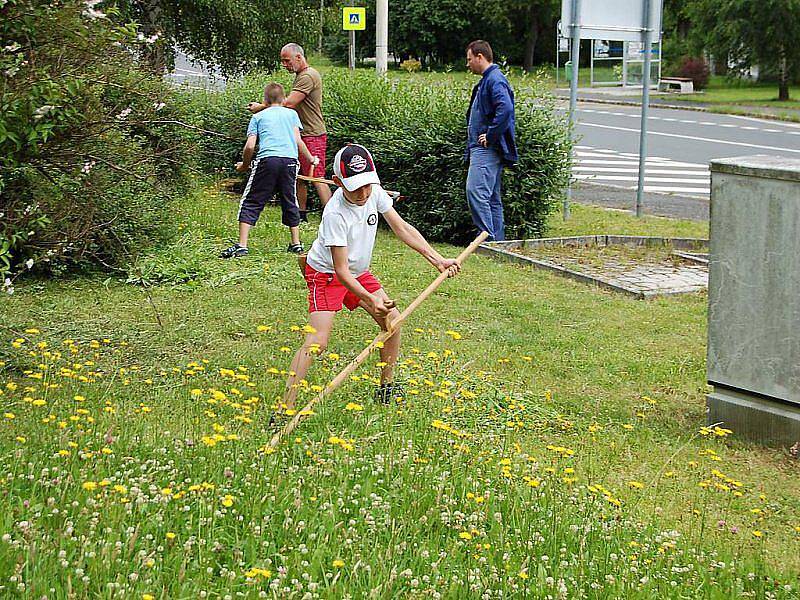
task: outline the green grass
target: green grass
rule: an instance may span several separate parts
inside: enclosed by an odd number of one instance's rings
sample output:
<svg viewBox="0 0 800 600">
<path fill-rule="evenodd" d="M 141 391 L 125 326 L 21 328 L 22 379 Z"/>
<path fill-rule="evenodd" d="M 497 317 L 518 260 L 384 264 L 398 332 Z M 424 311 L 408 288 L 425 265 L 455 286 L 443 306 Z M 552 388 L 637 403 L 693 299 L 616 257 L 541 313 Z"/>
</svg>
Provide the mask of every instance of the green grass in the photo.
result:
<svg viewBox="0 0 800 600">
<path fill-rule="evenodd" d="M 548 219 L 548 230 L 546 236 L 551 237 L 602 234 L 625 235 L 640 235 L 666 237 L 708 238 L 708 222 L 681 220 L 652 216 L 646 216 L 639 218 L 627 211 L 603 208 L 572 203 L 570 207 L 571 218 L 565 221 L 560 211 L 552 214 Z"/>
<path fill-rule="evenodd" d="M 702 102 L 716 105 L 743 106 L 752 106 L 774 108 L 800 109 L 800 85 L 790 86 L 790 101 L 778 101 L 778 83 L 732 82 L 723 77 L 715 76 L 710 79 L 708 87 L 699 94 L 675 95 L 673 99 L 680 100 Z"/>
<path fill-rule="evenodd" d="M 405 402 L 388 408 L 371 402 L 377 368 L 374 359 L 338 392 L 319 405 L 275 454 L 262 451 L 272 432 L 270 417 L 286 422 L 276 403 L 306 315 L 306 293 L 273 206 L 254 231 L 251 257 L 227 263 L 214 257 L 234 231 L 236 198 L 201 190 L 184 201 L 182 242 L 147 258 L 139 274 L 167 282 L 147 289 L 104 276 L 18 282 L 16 294 L 0 304 L 3 341 L 0 351 L 0 417 L 0 596 L 25 598 L 123 598 L 270 597 L 479 598 L 491 589 L 494 597 L 678 598 L 798 597 L 800 487 L 795 463 L 782 453 L 699 431 L 704 421 L 706 295 L 700 294 L 642 302 L 477 255 L 414 314 L 405 328 L 400 371 L 408 390 Z M 382 230 L 377 243 L 373 268 L 400 305 L 407 305 L 435 275 L 420 257 Z M 312 370 L 308 386 L 325 384 L 376 332 L 366 314 L 341 314 L 327 353 Z M 594 234 L 600 216 L 577 206 L 569 231 Z M 604 213 L 601 222 L 632 234 L 645 232 L 639 221 L 622 226 L 617 213 Z M 315 231 L 307 226 L 302 237 L 309 243 Z"/>
</svg>

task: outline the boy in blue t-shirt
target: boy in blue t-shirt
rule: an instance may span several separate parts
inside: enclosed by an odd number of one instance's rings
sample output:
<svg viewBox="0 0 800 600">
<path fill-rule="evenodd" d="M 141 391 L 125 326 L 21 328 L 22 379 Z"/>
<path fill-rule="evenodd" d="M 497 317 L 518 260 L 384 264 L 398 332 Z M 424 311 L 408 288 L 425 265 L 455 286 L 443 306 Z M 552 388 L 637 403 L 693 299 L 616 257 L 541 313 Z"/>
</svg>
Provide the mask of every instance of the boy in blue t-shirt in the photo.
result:
<svg viewBox="0 0 800 600">
<path fill-rule="evenodd" d="M 315 166 L 320 160 L 310 154 L 300 135 L 301 124 L 297 114 L 294 110 L 281 106 L 285 96 L 283 85 L 271 83 L 265 87 L 264 100 L 269 107 L 251 117 L 247 132 L 247 141 L 243 150 L 242 161 L 236 164 L 236 171 L 244 172 L 248 171 L 257 143 L 258 151 L 252 165 L 252 169 L 240 202 L 239 220 L 239 242 L 221 252 L 220 258 L 232 258 L 248 255 L 248 239 L 250 230 L 256 223 L 266 203 L 277 193 L 280 197 L 283 224 L 289 227 L 292 241 L 287 248 L 287 252 L 302 253 L 304 249 L 299 234 L 300 215 L 296 194 L 296 178 L 299 169 L 298 150 Z"/>
</svg>

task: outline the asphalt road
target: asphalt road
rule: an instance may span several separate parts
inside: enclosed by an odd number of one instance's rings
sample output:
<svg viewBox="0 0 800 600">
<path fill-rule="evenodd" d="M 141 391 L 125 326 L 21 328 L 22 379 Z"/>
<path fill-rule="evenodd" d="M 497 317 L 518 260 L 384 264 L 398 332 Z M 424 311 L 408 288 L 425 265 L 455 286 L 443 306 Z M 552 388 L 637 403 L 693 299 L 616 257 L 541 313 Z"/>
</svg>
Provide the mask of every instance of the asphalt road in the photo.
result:
<svg viewBox="0 0 800 600">
<path fill-rule="evenodd" d="M 710 188 L 709 162 L 716 158 L 758 154 L 800 157 L 800 124 L 685 110 L 656 108 L 651 107 L 648 120 L 648 155 L 646 163 L 645 191 L 650 192 L 708 199 Z M 638 153 L 641 118 L 640 107 L 581 102 L 578 109 L 576 161 L 573 172 L 575 179 L 586 183 L 635 189 L 638 175 Z"/>
</svg>

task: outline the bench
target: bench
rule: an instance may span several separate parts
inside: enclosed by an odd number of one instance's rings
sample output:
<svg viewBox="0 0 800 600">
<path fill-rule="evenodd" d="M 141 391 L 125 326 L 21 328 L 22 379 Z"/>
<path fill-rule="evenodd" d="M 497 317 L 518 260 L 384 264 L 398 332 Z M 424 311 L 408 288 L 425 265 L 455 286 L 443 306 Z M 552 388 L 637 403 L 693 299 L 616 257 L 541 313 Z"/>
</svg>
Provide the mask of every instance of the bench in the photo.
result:
<svg viewBox="0 0 800 600">
<path fill-rule="evenodd" d="M 693 81 L 691 78 L 675 77 L 662 77 L 659 83 L 659 91 L 676 91 L 680 93 L 693 93 Z"/>
</svg>

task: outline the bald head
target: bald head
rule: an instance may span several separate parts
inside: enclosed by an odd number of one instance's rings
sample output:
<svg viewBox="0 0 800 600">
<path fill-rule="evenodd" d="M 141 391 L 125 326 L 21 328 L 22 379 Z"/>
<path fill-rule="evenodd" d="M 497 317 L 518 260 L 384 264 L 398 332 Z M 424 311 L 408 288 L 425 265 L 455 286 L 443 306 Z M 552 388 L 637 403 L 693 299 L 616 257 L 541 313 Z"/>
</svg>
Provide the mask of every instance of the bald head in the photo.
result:
<svg viewBox="0 0 800 600">
<path fill-rule="evenodd" d="M 280 60 L 283 67 L 290 73 L 297 73 L 302 71 L 308 67 L 303 48 L 299 44 L 293 43 L 288 43 L 281 49 Z"/>
</svg>

